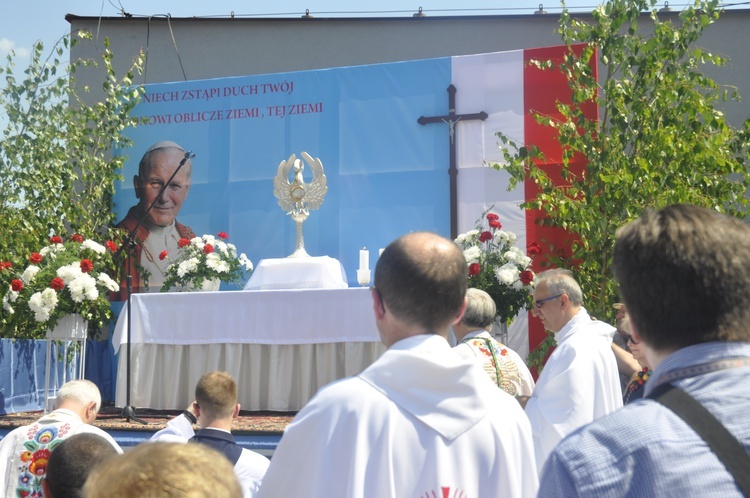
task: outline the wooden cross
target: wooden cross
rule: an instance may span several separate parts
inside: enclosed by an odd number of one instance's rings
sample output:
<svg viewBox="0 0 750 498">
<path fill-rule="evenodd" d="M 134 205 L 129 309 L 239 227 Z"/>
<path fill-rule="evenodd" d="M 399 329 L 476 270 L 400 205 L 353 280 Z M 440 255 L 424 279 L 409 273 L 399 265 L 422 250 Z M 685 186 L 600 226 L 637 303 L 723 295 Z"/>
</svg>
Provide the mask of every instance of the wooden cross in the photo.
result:
<svg viewBox="0 0 750 498">
<path fill-rule="evenodd" d="M 450 160 L 449 172 L 450 180 L 450 220 L 451 238 L 455 239 L 458 235 L 457 228 L 457 161 L 456 138 L 457 130 L 456 125 L 459 121 L 476 120 L 487 120 L 488 114 L 483 111 L 478 113 L 466 114 L 456 114 L 455 96 L 457 89 L 452 83 L 447 89 L 449 97 L 449 110 L 447 115 L 427 117 L 422 116 L 416 121 L 421 125 L 425 125 L 431 123 L 445 123 L 449 125 L 450 139 L 450 150 L 449 148 Z"/>
</svg>

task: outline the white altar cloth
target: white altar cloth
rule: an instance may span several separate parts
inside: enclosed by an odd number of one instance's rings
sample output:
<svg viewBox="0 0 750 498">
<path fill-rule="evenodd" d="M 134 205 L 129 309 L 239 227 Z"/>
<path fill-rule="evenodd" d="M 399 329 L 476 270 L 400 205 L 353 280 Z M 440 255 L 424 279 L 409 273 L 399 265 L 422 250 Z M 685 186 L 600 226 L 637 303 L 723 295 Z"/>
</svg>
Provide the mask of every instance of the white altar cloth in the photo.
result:
<svg viewBox="0 0 750 498">
<path fill-rule="evenodd" d="M 226 370 L 238 380 L 239 398 L 243 410 L 298 411 L 323 386 L 335 380 L 360 373 L 385 351 L 375 325 L 370 294 L 366 288 L 328 289 L 134 294 L 132 300 L 133 325 L 131 331 L 131 381 L 130 406 L 157 409 L 183 409 L 193 400 L 195 384 L 204 373 L 214 370 Z M 127 312 L 124 306 L 115 329 L 113 344 L 119 355 L 116 396 L 116 406 L 127 406 L 127 360 L 126 343 Z"/>
<path fill-rule="evenodd" d="M 337 259 L 326 256 L 319 257 L 289 258 L 282 258 L 264 259 L 258 264 L 243 290 L 299 289 L 323 288 L 327 289 L 340 289 L 348 287 L 345 270 Z"/>
</svg>

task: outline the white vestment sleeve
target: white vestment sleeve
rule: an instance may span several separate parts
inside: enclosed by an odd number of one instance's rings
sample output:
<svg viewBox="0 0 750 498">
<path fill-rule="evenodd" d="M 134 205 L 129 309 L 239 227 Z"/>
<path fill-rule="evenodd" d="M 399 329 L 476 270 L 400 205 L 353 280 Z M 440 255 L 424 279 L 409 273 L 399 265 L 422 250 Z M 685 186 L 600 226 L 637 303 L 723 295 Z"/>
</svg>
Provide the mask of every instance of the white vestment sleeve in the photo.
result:
<svg viewBox="0 0 750 498">
<path fill-rule="evenodd" d="M 180 415 L 169 421 L 165 428 L 155 433 L 150 440 L 153 442 L 157 441 L 168 442 L 185 442 L 195 435 L 192 425 L 184 414 L 180 414 Z"/>
</svg>

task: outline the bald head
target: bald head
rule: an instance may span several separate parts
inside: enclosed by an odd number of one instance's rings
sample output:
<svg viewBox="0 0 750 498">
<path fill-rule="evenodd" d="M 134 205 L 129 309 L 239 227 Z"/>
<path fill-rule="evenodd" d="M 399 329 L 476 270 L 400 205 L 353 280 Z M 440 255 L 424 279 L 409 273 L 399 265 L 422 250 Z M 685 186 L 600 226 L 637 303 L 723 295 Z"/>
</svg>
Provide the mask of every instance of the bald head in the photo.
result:
<svg viewBox="0 0 750 498">
<path fill-rule="evenodd" d="M 421 328 L 427 333 L 435 333 L 439 330 L 450 326 L 460 313 L 463 307 L 467 286 L 467 276 L 466 262 L 462 252 L 452 241 L 431 232 L 415 232 L 400 237 L 386 248 L 378 261 L 375 272 L 375 282 L 377 291 L 381 297 L 385 306 L 397 319 L 406 324 Z"/>
</svg>

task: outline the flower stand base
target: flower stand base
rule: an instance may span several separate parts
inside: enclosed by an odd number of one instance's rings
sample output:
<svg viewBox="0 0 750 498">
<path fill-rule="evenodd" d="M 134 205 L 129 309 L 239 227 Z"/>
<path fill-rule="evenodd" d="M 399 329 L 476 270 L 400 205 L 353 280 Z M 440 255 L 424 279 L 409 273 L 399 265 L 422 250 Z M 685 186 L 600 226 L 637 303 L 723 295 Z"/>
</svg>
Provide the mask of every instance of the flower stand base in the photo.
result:
<svg viewBox="0 0 750 498">
<path fill-rule="evenodd" d="M 44 409 L 45 414 L 54 409 L 58 388 L 69 380 L 84 379 L 86 352 L 86 346 L 88 323 L 80 315 L 72 314 L 60 318 L 54 328 L 49 330 L 46 335 L 47 342 L 46 351 L 45 374 Z M 72 355 L 71 365 L 78 365 L 73 371 L 70 379 L 68 379 L 68 354 Z M 55 353 L 52 355 L 53 343 L 62 342 L 62 355 L 57 347 Z M 62 360 L 62 379 L 59 378 L 60 362 Z M 54 374 L 54 382 L 50 391 L 51 378 Z"/>
</svg>

